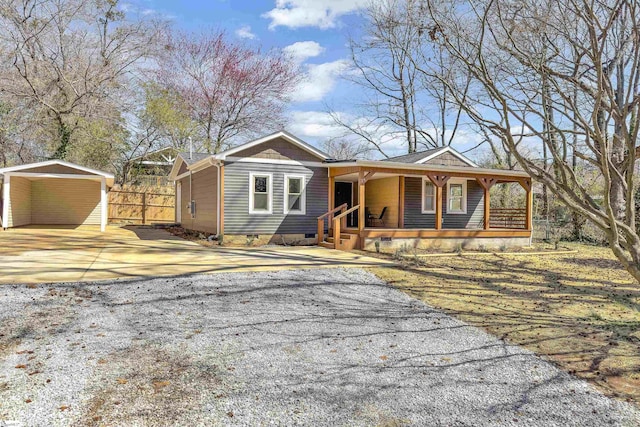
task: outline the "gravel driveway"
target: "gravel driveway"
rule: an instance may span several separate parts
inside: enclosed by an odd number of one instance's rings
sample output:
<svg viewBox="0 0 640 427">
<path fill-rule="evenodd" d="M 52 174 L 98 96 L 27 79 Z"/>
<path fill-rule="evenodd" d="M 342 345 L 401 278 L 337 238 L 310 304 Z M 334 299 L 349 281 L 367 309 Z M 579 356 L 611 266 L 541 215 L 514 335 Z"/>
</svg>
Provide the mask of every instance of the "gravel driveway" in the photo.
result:
<svg viewBox="0 0 640 427">
<path fill-rule="evenodd" d="M 311 426 L 494 425 L 581 426 L 639 425 L 640 413 L 636 407 L 604 397 L 588 385 L 564 373 L 519 347 L 512 346 L 431 308 L 378 281 L 375 277 L 357 268 L 228 274 L 43 286 L 2 286 L 0 295 L 0 426 L 110 425 L 142 426 L 161 425 L 307 425 Z"/>
</svg>

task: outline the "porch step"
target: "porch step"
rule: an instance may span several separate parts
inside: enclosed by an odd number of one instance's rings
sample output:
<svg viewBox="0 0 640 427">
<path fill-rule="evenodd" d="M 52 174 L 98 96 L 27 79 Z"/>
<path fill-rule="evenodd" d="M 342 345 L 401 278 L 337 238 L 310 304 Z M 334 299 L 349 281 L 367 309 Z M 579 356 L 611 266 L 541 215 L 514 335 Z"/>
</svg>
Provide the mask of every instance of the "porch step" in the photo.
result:
<svg viewBox="0 0 640 427">
<path fill-rule="evenodd" d="M 344 235 L 341 235 L 340 242 L 340 246 L 339 244 L 341 250 L 346 250 L 359 249 L 359 240 L 357 234 L 348 234 Z M 320 246 L 331 249 L 336 249 L 336 245 L 335 238 L 327 236 L 325 241 L 319 243 L 319 247 Z"/>
<path fill-rule="evenodd" d="M 329 243 L 335 244 L 335 240 L 333 236 L 328 236 L 327 238 L 326 236 L 326 241 Z M 350 240 L 350 237 L 341 237 L 340 239 L 342 244 L 343 243 L 346 242 Z"/>
</svg>

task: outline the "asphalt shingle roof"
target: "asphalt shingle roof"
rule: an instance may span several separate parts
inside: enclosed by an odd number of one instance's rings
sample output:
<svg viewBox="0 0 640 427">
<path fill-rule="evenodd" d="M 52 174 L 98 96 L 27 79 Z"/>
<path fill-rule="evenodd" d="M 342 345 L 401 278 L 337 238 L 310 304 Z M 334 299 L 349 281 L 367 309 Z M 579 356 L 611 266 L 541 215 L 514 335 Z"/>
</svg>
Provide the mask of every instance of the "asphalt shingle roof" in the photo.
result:
<svg viewBox="0 0 640 427">
<path fill-rule="evenodd" d="M 180 155 L 184 162 L 189 166 L 195 163 L 208 157 L 212 156 L 212 154 L 206 153 L 193 153 L 191 157 L 190 156 L 188 152 L 181 152 Z"/>
<path fill-rule="evenodd" d="M 388 161 L 406 163 L 415 163 L 433 154 L 442 150 L 442 147 L 436 148 L 422 151 L 404 155 L 389 158 L 382 161 Z"/>
</svg>

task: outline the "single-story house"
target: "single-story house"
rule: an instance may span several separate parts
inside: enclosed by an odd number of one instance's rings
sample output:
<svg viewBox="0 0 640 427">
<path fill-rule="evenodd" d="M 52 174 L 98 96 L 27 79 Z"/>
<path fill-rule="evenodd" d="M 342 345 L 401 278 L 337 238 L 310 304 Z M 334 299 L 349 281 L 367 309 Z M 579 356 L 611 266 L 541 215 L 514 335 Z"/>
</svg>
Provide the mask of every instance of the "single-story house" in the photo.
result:
<svg viewBox="0 0 640 427">
<path fill-rule="evenodd" d="M 273 243 L 314 241 L 324 246 L 340 249 L 369 248 L 376 244 L 396 246 L 408 244 L 413 247 L 456 246 L 474 247 L 525 246 L 530 244 L 532 205 L 530 176 L 526 172 L 480 168 L 463 155 L 449 147 L 440 148 L 388 159 L 383 161 L 330 159 L 326 154 L 289 133 L 281 131 L 217 154 L 179 153 L 169 177 L 176 185 L 176 221 L 187 229 L 223 236 L 225 241 Z M 489 191 L 494 184 L 517 183 L 524 189 L 522 205 L 503 209 L 491 208 Z"/>
<path fill-rule="evenodd" d="M 3 229 L 27 225 L 100 225 L 103 232 L 107 224 L 108 190 L 114 183 L 114 175 L 59 160 L 51 160 L 43 162 L 4 168 L 0 168 L 1 189 L 0 194 L 0 223 Z"/>
</svg>

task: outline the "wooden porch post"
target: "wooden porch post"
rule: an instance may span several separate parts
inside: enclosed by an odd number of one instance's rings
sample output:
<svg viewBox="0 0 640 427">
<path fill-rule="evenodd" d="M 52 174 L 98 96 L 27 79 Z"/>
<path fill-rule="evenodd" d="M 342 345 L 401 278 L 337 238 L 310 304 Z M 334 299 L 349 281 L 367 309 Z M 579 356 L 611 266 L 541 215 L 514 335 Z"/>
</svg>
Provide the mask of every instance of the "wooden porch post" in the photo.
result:
<svg viewBox="0 0 640 427">
<path fill-rule="evenodd" d="M 532 212 L 533 202 L 532 183 L 530 179 L 520 181 L 521 186 L 525 189 L 526 193 L 526 209 L 525 230 L 532 230 Z"/>
<path fill-rule="evenodd" d="M 435 213 L 435 229 L 439 231 L 442 227 L 442 200 L 443 202 L 442 193 L 442 188 L 443 187 L 436 185 L 436 190 Z"/>
<path fill-rule="evenodd" d="M 441 230 L 442 226 L 442 212 L 443 204 L 442 187 L 446 184 L 450 177 L 443 175 L 434 175 L 428 174 L 427 176 L 436 187 L 435 214 L 435 230 Z"/>
<path fill-rule="evenodd" d="M 490 228 L 490 191 L 485 186 L 484 191 L 484 223 L 483 225 L 485 230 L 491 229 Z"/>
<path fill-rule="evenodd" d="M 398 204 L 399 202 L 398 211 L 398 228 L 404 228 L 404 215 L 405 193 L 405 176 L 399 176 L 399 199 Z"/>
<path fill-rule="evenodd" d="M 328 186 L 329 184 L 328 195 L 328 207 L 327 211 L 331 211 L 335 206 L 334 207 L 335 193 L 335 177 L 330 176 Z"/>
<path fill-rule="evenodd" d="M 359 171 L 358 188 L 358 203 L 359 207 L 358 212 L 358 228 L 361 232 L 365 227 L 365 184 L 366 184 L 364 171 L 362 169 Z"/>
<path fill-rule="evenodd" d="M 532 216 L 533 198 L 533 194 L 531 188 L 527 191 L 526 216 L 526 221 L 525 226 L 527 230 L 532 230 Z"/>
<path fill-rule="evenodd" d="M 484 217 L 483 226 L 485 230 L 490 230 L 490 190 L 497 182 L 497 178 L 479 177 L 475 180 L 483 187 L 484 193 Z"/>
<path fill-rule="evenodd" d="M 533 202 L 532 183 L 531 179 L 523 179 L 519 181 L 520 184 L 526 192 L 526 212 L 525 225 L 525 229 L 531 231 L 532 229 L 532 210 Z"/>
<path fill-rule="evenodd" d="M 335 177 L 329 175 L 328 203 L 328 207 L 327 212 L 333 210 L 335 206 Z M 333 214 L 330 214 L 327 219 L 327 225 L 328 231 L 332 229 L 333 225 Z"/>
</svg>

